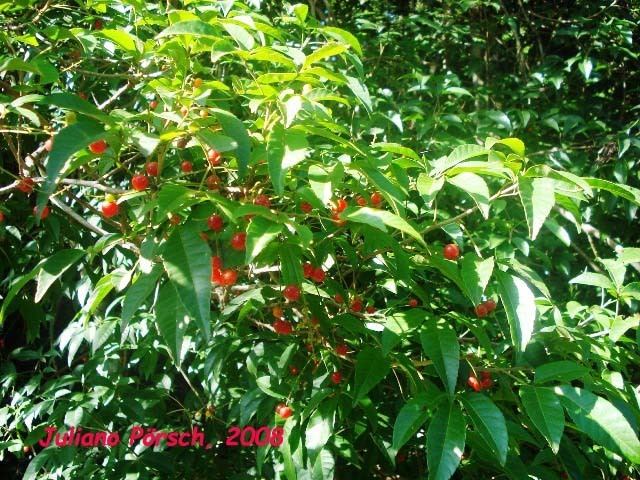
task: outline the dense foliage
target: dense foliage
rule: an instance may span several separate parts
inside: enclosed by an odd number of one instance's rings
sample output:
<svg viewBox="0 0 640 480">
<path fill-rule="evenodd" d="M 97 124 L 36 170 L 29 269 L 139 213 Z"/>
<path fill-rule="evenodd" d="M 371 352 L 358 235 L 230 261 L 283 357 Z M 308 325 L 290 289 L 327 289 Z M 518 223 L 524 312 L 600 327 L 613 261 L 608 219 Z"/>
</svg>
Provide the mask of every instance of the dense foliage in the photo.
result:
<svg viewBox="0 0 640 480">
<path fill-rule="evenodd" d="M 640 249 L 637 243 L 639 73 L 634 45 L 639 12 L 623 3 L 539 6 L 526 1 L 366 2 L 311 1 L 296 5 L 251 1 L 148 3 L 130 0 L 75 4 L 0 2 L 3 48 L 0 55 L 0 308 L 1 342 L 0 470 L 6 478 L 281 478 L 285 479 L 376 478 L 634 478 L 640 463 L 640 356 Z M 176 448 L 167 445 L 41 446 L 51 426 L 63 432 L 74 426 L 89 432 L 119 432 L 125 441 L 138 425 L 170 432 L 203 429 L 208 445 Z M 279 440 L 251 448 L 226 444 L 231 426 L 283 427 Z"/>
</svg>

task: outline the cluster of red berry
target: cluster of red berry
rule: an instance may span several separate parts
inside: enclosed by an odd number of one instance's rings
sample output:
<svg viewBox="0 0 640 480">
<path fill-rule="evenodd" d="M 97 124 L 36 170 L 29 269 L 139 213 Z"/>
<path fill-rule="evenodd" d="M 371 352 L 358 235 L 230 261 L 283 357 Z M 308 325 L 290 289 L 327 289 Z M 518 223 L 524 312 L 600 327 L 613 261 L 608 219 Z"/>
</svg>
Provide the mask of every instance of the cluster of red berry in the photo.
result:
<svg viewBox="0 0 640 480">
<path fill-rule="evenodd" d="M 467 383 L 474 391 L 478 392 L 492 387 L 493 383 L 490 372 L 486 371 L 480 371 L 480 381 L 473 373 L 468 378 Z"/>
</svg>

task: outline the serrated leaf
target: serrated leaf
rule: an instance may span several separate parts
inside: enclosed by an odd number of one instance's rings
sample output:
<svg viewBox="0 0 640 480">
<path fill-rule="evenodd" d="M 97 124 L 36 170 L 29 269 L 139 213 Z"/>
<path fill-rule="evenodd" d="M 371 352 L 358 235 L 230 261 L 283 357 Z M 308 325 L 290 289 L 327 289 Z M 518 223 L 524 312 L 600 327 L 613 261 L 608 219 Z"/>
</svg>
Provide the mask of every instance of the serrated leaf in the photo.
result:
<svg viewBox="0 0 640 480">
<path fill-rule="evenodd" d="M 636 205 L 640 206 L 640 189 L 625 185 L 620 184 L 597 178 L 585 177 L 582 179 L 591 187 L 598 190 L 603 190 L 630 201 Z"/>
<path fill-rule="evenodd" d="M 594 394 L 587 390 L 567 385 L 554 387 L 554 392 L 560 396 L 560 400 L 578 428 L 587 435 L 596 443 L 616 453 L 620 454 L 636 464 L 640 463 L 640 443 L 633 428 L 621 412 L 611 403 L 607 400 Z"/>
<path fill-rule="evenodd" d="M 467 144 L 456 147 L 447 157 L 441 158 L 433 162 L 433 170 L 429 175 L 435 178 L 438 177 L 454 166 L 470 158 L 487 155 L 490 151 L 479 145 Z"/>
<path fill-rule="evenodd" d="M 328 58 L 332 56 L 338 55 L 344 52 L 348 49 L 348 46 L 344 44 L 330 42 L 324 45 L 307 56 L 307 57 L 303 66 L 303 70 L 307 69 L 313 64 Z"/>
<path fill-rule="evenodd" d="M 562 360 L 543 364 L 536 368 L 535 373 L 535 383 L 544 383 L 552 381 L 560 381 L 567 382 L 584 377 L 589 371 L 587 368 L 572 361 L 566 360 Z"/>
<path fill-rule="evenodd" d="M 493 272 L 494 266 L 494 261 L 493 257 L 482 259 L 472 252 L 469 252 L 464 255 L 460 263 L 461 267 L 461 278 L 466 287 L 466 290 L 470 296 L 473 305 L 477 305 L 481 302 L 481 298 Z"/>
<path fill-rule="evenodd" d="M 569 280 L 569 284 L 579 284 L 593 286 L 608 289 L 610 288 L 613 289 L 614 285 L 608 277 L 602 274 L 590 272 L 585 272 Z"/>
<path fill-rule="evenodd" d="M 200 238 L 195 228 L 185 226 L 174 230 L 164 246 L 163 262 L 171 282 L 175 288 L 179 297 L 189 314 L 194 317 L 205 338 L 208 339 L 210 334 L 211 267 L 211 252 L 208 245 Z"/>
<path fill-rule="evenodd" d="M 220 38 L 220 32 L 210 24 L 200 20 L 187 20 L 178 22 L 166 28 L 156 36 L 156 39 L 176 35 L 190 35 L 198 37 L 207 37 Z"/>
<path fill-rule="evenodd" d="M 246 174 L 251 155 L 251 140 L 243 122 L 230 112 L 215 108 L 208 109 L 215 115 L 220 124 L 225 135 L 232 138 L 237 144 L 237 148 L 236 152 L 238 163 L 238 174 L 242 179 Z"/>
<path fill-rule="evenodd" d="M 483 178 L 474 173 L 468 172 L 464 172 L 447 179 L 448 182 L 469 194 L 476 204 L 485 219 L 488 218 L 490 207 L 489 201 L 490 193 L 487 185 Z"/>
<path fill-rule="evenodd" d="M 454 329 L 444 320 L 429 319 L 425 324 L 425 328 L 420 335 L 421 343 L 426 356 L 430 358 L 447 391 L 453 397 L 458 375 L 460 350 L 457 336 Z"/>
<path fill-rule="evenodd" d="M 360 352 L 356 359 L 354 390 L 354 404 L 366 396 L 369 391 L 377 385 L 380 381 L 384 379 L 391 369 L 391 362 L 377 349 L 367 347 Z"/>
<path fill-rule="evenodd" d="M 530 340 L 533 333 L 536 314 L 536 309 L 535 298 L 528 285 L 521 279 L 503 272 L 499 271 L 497 273 L 499 294 L 506 313 L 510 328 L 512 343 L 516 348 L 517 351 L 523 352 Z"/>
<path fill-rule="evenodd" d="M 413 150 L 409 148 L 396 143 L 389 143 L 381 142 L 372 144 L 371 147 L 377 149 L 387 152 L 393 153 L 416 160 L 416 161 L 420 161 L 420 156 Z"/>
<path fill-rule="evenodd" d="M 251 221 L 247 229 L 246 248 L 245 263 L 250 264 L 266 247 L 266 246 L 278 237 L 282 230 L 283 226 L 282 224 L 275 223 L 263 217 L 254 217 Z"/>
<path fill-rule="evenodd" d="M 63 273 L 85 255 L 85 251 L 76 249 L 71 249 L 67 250 L 63 250 L 46 259 L 38 271 L 37 280 L 37 288 L 34 300 L 38 304 L 50 287 Z"/>
<path fill-rule="evenodd" d="M 460 462 L 464 450 L 466 434 L 466 424 L 460 407 L 452 401 L 445 401 L 437 409 L 429 425 L 426 438 L 426 443 L 428 470 L 428 480 L 447 480 L 452 477 Z"/>
<path fill-rule="evenodd" d="M 554 181 L 547 178 L 536 178 L 532 179 L 524 177 L 519 178 L 519 189 L 521 201 L 525 212 L 525 216 L 529 227 L 529 235 L 532 240 L 536 238 L 539 232 L 555 203 Z"/>
<path fill-rule="evenodd" d="M 506 463 L 508 447 L 508 432 L 504 416 L 498 407 L 493 403 L 489 397 L 479 393 L 464 393 L 460 398 L 475 427 L 475 431 L 481 436 L 499 461 L 502 466 Z"/>
<path fill-rule="evenodd" d="M 289 169 L 305 159 L 309 152 L 309 145 L 305 136 L 302 132 L 294 130 L 288 130 L 277 126 L 271 134 L 267 146 L 267 159 L 270 177 L 276 193 L 280 195 L 284 192 L 284 184 L 286 175 Z"/>
<path fill-rule="evenodd" d="M 519 393 L 526 413 L 538 430 L 548 442 L 553 452 L 557 454 L 564 429 L 565 417 L 561 404 L 556 394 L 550 388 L 526 386 L 521 386 Z"/>
<path fill-rule="evenodd" d="M 363 82 L 357 78 L 350 76 L 346 76 L 347 84 L 355 96 L 364 107 L 367 113 L 371 114 L 373 108 L 371 99 L 367 88 Z"/>
<path fill-rule="evenodd" d="M 424 398 L 419 397 L 410 400 L 402 407 L 398 415 L 394 424 L 393 431 L 392 447 L 395 451 L 399 451 L 413 436 L 428 418 L 428 409 Z"/>
<path fill-rule="evenodd" d="M 358 209 L 349 210 L 342 215 L 342 218 L 347 220 L 366 224 L 385 232 L 388 231 L 387 227 L 391 227 L 406 233 L 418 241 L 422 245 L 426 247 L 426 244 L 418 231 L 403 218 L 393 213 L 386 210 L 370 208 L 370 207 L 356 208 Z"/>
</svg>

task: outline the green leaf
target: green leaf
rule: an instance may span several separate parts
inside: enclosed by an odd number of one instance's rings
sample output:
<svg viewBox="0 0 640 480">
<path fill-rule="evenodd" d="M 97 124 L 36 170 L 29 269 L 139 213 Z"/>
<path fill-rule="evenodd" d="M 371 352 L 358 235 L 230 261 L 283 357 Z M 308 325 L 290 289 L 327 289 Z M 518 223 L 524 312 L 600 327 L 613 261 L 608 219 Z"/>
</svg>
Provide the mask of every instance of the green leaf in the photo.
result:
<svg viewBox="0 0 640 480">
<path fill-rule="evenodd" d="M 247 29 L 237 23 L 229 21 L 220 21 L 222 26 L 238 45 L 242 48 L 246 50 L 251 50 L 255 45 L 255 39 Z"/>
<path fill-rule="evenodd" d="M 30 272 L 17 278 L 11 285 L 0 306 L 0 325 L 2 325 L 7 311 L 11 303 L 23 287 L 30 281 L 35 278 L 38 273 L 41 266 L 46 260 L 41 260 Z"/>
<path fill-rule="evenodd" d="M 640 324 L 640 315 L 636 314 L 635 316 L 629 317 L 624 318 L 619 316 L 614 319 L 610 327 L 609 336 L 612 342 L 617 342 L 629 329 L 633 328 L 637 328 Z"/>
<path fill-rule="evenodd" d="M 305 159 L 309 152 L 309 146 L 305 135 L 301 132 L 293 130 L 287 130 L 281 127 L 276 127 L 270 136 L 267 147 L 267 158 L 270 176 L 276 193 L 280 196 L 284 191 L 284 184 L 287 171 L 294 166 Z"/>
<path fill-rule="evenodd" d="M 428 470 L 428 480 L 447 480 L 452 477 L 460 462 L 464 450 L 466 433 L 466 424 L 460 407 L 452 401 L 445 401 L 439 406 L 432 419 L 427 432 L 426 443 Z"/>
<path fill-rule="evenodd" d="M 330 172 L 327 171 L 325 167 L 317 165 L 311 165 L 308 172 L 309 186 L 315 195 L 323 204 L 327 204 L 331 199 L 333 195 L 333 189 Z"/>
<path fill-rule="evenodd" d="M 430 174 L 430 176 L 436 178 L 440 176 L 449 169 L 458 164 L 470 158 L 487 155 L 490 151 L 482 146 L 469 144 L 456 147 L 449 156 L 437 160 L 433 162 L 433 170 Z"/>
<path fill-rule="evenodd" d="M 327 449 L 322 449 L 319 453 L 313 466 L 311 480 L 326 480 L 334 478 L 335 465 L 335 461 L 331 452 Z"/>
<path fill-rule="evenodd" d="M 587 368 L 572 361 L 566 360 L 562 360 L 543 364 L 536 368 L 535 373 L 535 383 L 539 384 L 554 381 L 560 381 L 567 382 L 584 377 L 589 371 Z"/>
<path fill-rule="evenodd" d="M 635 204 L 640 206 L 640 189 L 596 178 L 588 177 L 584 177 L 583 180 L 586 181 L 589 186 L 595 189 L 607 191 L 617 196 L 625 199 Z"/>
<path fill-rule="evenodd" d="M 427 204 L 430 205 L 433 201 L 438 192 L 441 190 L 445 183 L 444 177 L 439 177 L 437 180 L 431 177 L 424 173 L 420 173 L 418 177 L 416 184 L 416 188 Z"/>
<path fill-rule="evenodd" d="M 245 176 L 251 155 L 251 140 L 247 131 L 243 123 L 234 115 L 227 111 L 215 108 L 209 109 L 216 117 L 220 123 L 225 134 L 237 142 L 238 174 L 242 179 Z"/>
<path fill-rule="evenodd" d="M 385 232 L 388 231 L 387 227 L 391 227 L 406 233 L 418 241 L 422 245 L 426 247 L 426 244 L 418 231 L 403 218 L 389 211 L 367 207 L 348 209 L 342 216 L 344 219 L 369 225 Z"/>
<path fill-rule="evenodd" d="M 279 249 L 279 255 L 281 263 L 281 272 L 282 280 L 285 285 L 295 284 L 296 285 L 301 285 L 303 281 L 303 274 L 301 266 L 302 262 L 302 255 L 299 248 L 289 243 L 282 243 Z"/>
<path fill-rule="evenodd" d="M 169 282 L 163 285 L 158 294 L 158 301 L 155 309 L 158 331 L 163 338 L 170 350 L 174 361 L 180 364 L 180 354 L 182 346 L 182 330 L 185 328 L 179 326 L 184 323 L 187 312 L 180 299 L 173 284 Z"/>
<path fill-rule="evenodd" d="M 41 102 L 43 104 L 56 106 L 63 109 L 69 110 L 77 114 L 81 114 L 92 118 L 103 123 L 112 123 L 113 119 L 96 107 L 96 106 L 74 94 L 68 93 L 54 93 L 44 98 Z M 56 142 L 54 142 L 54 151 L 56 143 L 59 143 L 59 138 L 56 134 Z"/>
<path fill-rule="evenodd" d="M 499 271 L 497 273 L 499 294 L 506 313 L 510 328 L 512 342 L 517 351 L 523 352 L 530 340 L 533 333 L 534 324 L 536 316 L 536 309 L 535 298 L 528 285 L 521 279 L 503 272 Z"/>
<path fill-rule="evenodd" d="M 160 138 L 158 136 L 139 130 L 134 130 L 131 134 L 131 139 L 133 143 L 144 156 L 147 157 L 151 156 L 161 142 Z"/>
<path fill-rule="evenodd" d="M 311 461 L 314 462 L 320 451 L 325 446 L 332 434 L 335 414 L 335 401 L 325 401 L 319 405 L 318 409 L 312 414 L 306 427 L 305 438 L 305 446 L 309 454 Z"/>
<path fill-rule="evenodd" d="M 419 155 L 413 150 L 396 143 L 386 143 L 382 142 L 372 144 L 371 147 L 377 149 L 387 152 L 393 153 L 419 161 L 421 160 Z"/>
<path fill-rule="evenodd" d="M 602 259 L 600 261 L 605 268 L 615 286 L 616 290 L 619 290 L 623 285 L 626 272 L 626 268 L 624 264 L 618 260 L 612 259 Z"/>
<path fill-rule="evenodd" d="M 477 205 L 484 218 L 487 219 L 489 215 L 490 206 L 489 201 L 490 193 L 487 185 L 483 178 L 474 173 L 468 172 L 464 172 L 447 179 L 447 181 L 456 187 L 468 193 Z"/>
<path fill-rule="evenodd" d="M 349 32 L 339 28 L 335 27 L 323 27 L 318 29 L 318 31 L 338 40 L 348 44 L 358 55 L 362 56 L 362 49 L 359 42 L 355 36 Z"/>
<path fill-rule="evenodd" d="M 519 189 L 521 201 L 524 208 L 526 218 L 529 229 L 529 235 L 532 240 L 536 238 L 539 232 L 555 203 L 554 182 L 552 179 L 544 178 L 536 178 L 532 179 L 522 176 L 519 180 Z"/>
<path fill-rule="evenodd" d="M 354 404 L 366 396 L 369 391 L 385 378 L 391 368 L 391 362 L 382 354 L 380 350 L 371 347 L 367 347 L 360 352 L 356 359 L 355 375 L 354 394 Z"/>
<path fill-rule="evenodd" d="M 124 334 L 124 329 L 130 320 L 154 289 L 163 271 L 161 264 L 155 264 L 149 273 L 142 273 L 138 279 L 128 288 L 123 301 L 122 310 L 122 325 L 121 329 Z"/>
<path fill-rule="evenodd" d="M 585 272 L 568 281 L 570 283 L 579 284 L 592 286 L 599 287 L 607 289 L 613 289 L 614 285 L 608 277 L 602 274 L 589 272 Z"/>
<path fill-rule="evenodd" d="M 209 339 L 210 329 L 211 270 L 211 252 L 208 245 L 200 238 L 195 228 L 185 226 L 174 230 L 164 246 L 164 265 L 170 280 L 174 286 L 179 297 L 190 315 L 195 318 L 205 338 Z"/>
<path fill-rule="evenodd" d="M 308 14 L 308 5 L 304 4 L 297 4 L 293 6 L 293 10 L 296 17 L 300 23 L 300 24 L 304 24 Z"/>
<path fill-rule="evenodd" d="M 475 431 L 479 434 L 490 448 L 502 466 L 506 464 L 508 445 L 508 433 L 504 416 L 498 407 L 493 403 L 489 397 L 479 393 L 473 393 L 467 392 L 460 397 L 465 409 L 471 418 L 475 427 Z"/>
<path fill-rule="evenodd" d="M 63 273 L 85 255 L 85 251 L 77 249 L 61 250 L 45 260 L 38 271 L 37 280 L 37 288 L 34 300 L 38 304 L 50 287 Z"/>
<path fill-rule="evenodd" d="M 348 49 L 348 45 L 337 43 L 327 43 L 307 56 L 307 57 L 303 66 L 303 71 L 309 68 L 313 64 L 317 62 L 321 61 L 332 56 L 338 55 L 342 53 Z"/>
<path fill-rule="evenodd" d="M 568 385 L 554 387 L 555 393 L 560 396 L 560 400 L 578 428 L 587 435 L 596 443 L 608 449 L 625 457 L 635 464 L 640 463 L 640 443 L 633 428 L 625 417 L 614 405 L 604 398 L 595 395 L 590 391 Z"/>
<path fill-rule="evenodd" d="M 102 125 L 91 120 L 84 120 L 66 127 L 57 134 L 54 144 L 46 165 L 47 178 L 38 195 L 38 208 L 40 209 L 44 206 L 55 189 L 56 182 L 68 159 L 77 152 L 86 147 L 93 141 L 104 136 L 104 131 Z"/>
<path fill-rule="evenodd" d="M 618 254 L 618 260 L 622 262 L 625 266 L 632 263 L 636 263 L 640 262 L 640 248 L 628 247 L 624 247 Z"/>
<path fill-rule="evenodd" d="M 494 266 L 494 261 L 493 257 L 482 259 L 472 252 L 469 252 L 464 255 L 461 261 L 461 277 L 469 295 L 473 305 L 477 305 L 481 302 L 481 298 L 493 272 Z"/>
<path fill-rule="evenodd" d="M 218 30 L 211 25 L 200 20 L 189 20 L 185 21 L 181 21 L 174 24 L 165 29 L 156 36 L 157 39 L 169 36 L 180 35 L 191 35 L 197 37 L 206 37 L 219 38 L 220 34 Z"/>
<path fill-rule="evenodd" d="M 525 157 L 525 146 L 523 141 L 517 138 L 510 138 L 501 139 L 492 138 L 488 138 L 485 143 L 485 148 L 490 149 L 497 144 L 506 146 L 510 149 L 517 155 L 521 157 Z"/>
<path fill-rule="evenodd" d="M 519 392 L 525 411 L 535 426 L 548 442 L 553 452 L 557 454 L 560 446 L 560 442 L 563 434 L 565 421 L 564 412 L 557 396 L 550 388 L 528 386 L 522 385 Z"/>
<path fill-rule="evenodd" d="M 444 320 L 438 320 L 431 318 L 425 324 L 424 330 L 421 332 L 420 337 L 423 349 L 425 353 L 432 361 L 437 372 L 450 395 L 454 395 L 458 375 L 460 350 L 456 333 L 449 323 Z"/>
<path fill-rule="evenodd" d="M 282 231 L 283 225 L 269 221 L 269 220 L 262 217 L 254 217 L 251 221 L 247 229 L 246 250 L 245 263 L 249 264 L 265 249 L 267 245 L 277 238 Z"/>
<path fill-rule="evenodd" d="M 371 114 L 373 108 L 371 99 L 367 88 L 362 81 L 357 78 L 350 76 L 346 76 L 347 84 L 353 93 L 359 101 L 364 107 L 367 113 Z"/>
<path fill-rule="evenodd" d="M 136 57 L 144 51 L 144 44 L 139 38 L 123 30 L 109 29 L 106 29 L 96 32 L 96 35 L 110 40 L 125 51 Z"/>
<path fill-rule="evenodd" d="M 418 397 L 408 401 L 399 412 L 393 427 L 393 435 L 392 446 L 393 450 L 398 451 L 412 438 L 421 426 L 425 423 L 428 418 L 428 409 L 424 398 Z"/>
</svg>

